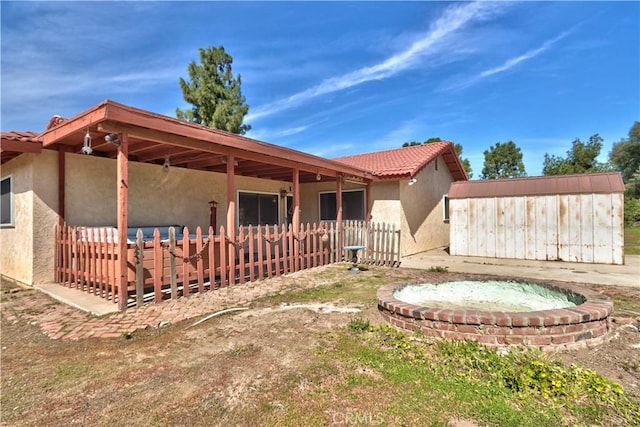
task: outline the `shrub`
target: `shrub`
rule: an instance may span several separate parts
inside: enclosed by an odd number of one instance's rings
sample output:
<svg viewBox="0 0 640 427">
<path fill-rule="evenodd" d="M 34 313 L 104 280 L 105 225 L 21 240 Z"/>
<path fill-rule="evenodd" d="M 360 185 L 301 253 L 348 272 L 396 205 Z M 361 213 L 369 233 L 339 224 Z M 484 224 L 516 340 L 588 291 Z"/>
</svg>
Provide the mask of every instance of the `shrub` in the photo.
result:
<svg viewBox="0 0 640 427">
<path fill-rule="evenodd" d="M 625 197 L 624 204 L 624 223 L 626 227 L 636 227 L 640 226 L 640 199 L 637 198 Z"/>
</svg>

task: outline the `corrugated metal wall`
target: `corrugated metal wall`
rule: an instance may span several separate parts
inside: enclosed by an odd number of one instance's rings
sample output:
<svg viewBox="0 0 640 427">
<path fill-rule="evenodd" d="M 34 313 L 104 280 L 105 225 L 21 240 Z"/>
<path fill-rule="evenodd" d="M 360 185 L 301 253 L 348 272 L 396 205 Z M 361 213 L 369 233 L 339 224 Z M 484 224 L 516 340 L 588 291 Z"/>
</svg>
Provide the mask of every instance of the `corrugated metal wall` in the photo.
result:
<svg viewBox="0 0 640 427">
<path fill-rule="evenodd" d="M 619 193 L 607 194 L 552 195 L 534 196 L 450 199 L 450 255 L 543 260 L 560 260 L 574 262 L 617 264 L 624 264 L 623 194 Z"/>
</svg>

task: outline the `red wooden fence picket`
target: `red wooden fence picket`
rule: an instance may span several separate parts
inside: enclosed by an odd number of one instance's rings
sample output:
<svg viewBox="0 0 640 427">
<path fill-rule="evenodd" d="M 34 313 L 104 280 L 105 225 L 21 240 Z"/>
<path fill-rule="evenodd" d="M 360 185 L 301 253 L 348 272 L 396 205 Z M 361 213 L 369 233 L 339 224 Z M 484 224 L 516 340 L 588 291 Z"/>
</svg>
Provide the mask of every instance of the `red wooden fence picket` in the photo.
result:
<svg viewBox="0 0 640 427">
<path fill-rule="evenodd" d="M 228 286 L 274 277 L 306 269 L 351 259 L 341 245 L 361 245 L 365 247 L 360 263 L 399 267 L 400 232 L 389 225 L 351 221 L 345 221 L 340 228 L 334 223 L 302 224 L 296 229 L 292 225 L 239 227 L 235 241 L 230 240 L 222 226 L 217 235 L 211 227 L 205 233 L 198 227 L 192 235 L 185 226 L 180 239 L 175 239 L 176 230 L 169 228 L 168 238 L 155 229 L 151 240 L 144 240 L 139 229 L 136 242 L 128 242 L 127 259 L 128 294 L 121 296 L 137 307 L 150 300 L 155 302 Z M 116 303 L 120 297 L 116 281 L 119 276 L 118 263 L 117 233 L 110 227 L 73 227 L 58 224 L 55 229 L 55 280 L 61 285 L 79 289 Z"/>
</svg>

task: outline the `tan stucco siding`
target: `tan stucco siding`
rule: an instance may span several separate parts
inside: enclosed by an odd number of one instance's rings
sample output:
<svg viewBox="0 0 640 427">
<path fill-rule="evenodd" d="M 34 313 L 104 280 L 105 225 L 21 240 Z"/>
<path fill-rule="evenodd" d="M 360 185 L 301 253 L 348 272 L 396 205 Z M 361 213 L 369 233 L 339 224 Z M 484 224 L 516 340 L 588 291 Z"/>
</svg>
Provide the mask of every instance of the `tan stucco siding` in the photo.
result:
<svg viewBox="0 0 640 427">
<path fill-rule="evenodd" d="M 387 182 L 378 182 L 372 183 L 370 187 L 371 195 L 371 222 L 382 223 L 394 226 L 398 229 L 401 227 L 402 207 L 400 200 L 400 185 L 398 181 L 391 181 Z"/>
<path fill-rule="evenodd" d="M 443 197 L 448 191 L 453 179 L 442 158 L 437 159 L 438 170 L 436 170 L 436 161 L 432 162 L 423 169 L 416 177 L 416 183 L 410 187 L 407 180 L 400 182 L 400 198 L 402 206 L 402 226 L 401 255 L 404 256 L 439 247 L 447 246 L 449 242 L 449 224 L 444 222 L 443 213 Z"/>
<path fill-rule="evenodd" d="M 34 157 L 33 166 L 34 171 L 33 188 L 33 269 L 33 283 L 50 282 L 54 280 L 55 250 L 54 227 L 58 222 L 58 153 L 54 151 L 44 150 L 41 154 Z"/>
<path fill-rule="evenodd" d="M 90 156 L 66 153 L 65 190 L 65 220 L 67 224 L 74 226 L 99 226 L 116 224 L 116 163 L 112 160 Z"/>
<path fill-rule="evenodd" d="M 188 226 L 192 231 L 198 226 L 205 228 L 209 226 L 210 211 L 208 202 L 214 200 L 218 202 L 217 229 L 226 222 L 226 209 L 227 203 L 225 174 L 190 170 L 182 168 L 172 167 L 166 172 L 161 166 L 129 162 L 129 227 L 178 224 Z M 113 160 L 77 155 L 68 155 L 67 165 L 66 198 L 66 219 L 68 224 L 95 226 L 116 224 L 117 209 L 116 164 Z M 281 189 L 290 187 L 290 183 L 235 176 L 235 198 L 238 191 L 253 191 L 273 193 L 279 193 Z"/>
<path fill-rule="evenodd" d="M 33 281 L 33 271 L 32 267 L 33 253 L 33 160 L 36 155 L 32 154 L 24 154 L 2 165 L 1 175 L 2 179 L 11 175 L 13 180 L 14 226 L 0 229 L 0 264 L 1 274 L 21 282 L 31 285 Z"/>
</svg>

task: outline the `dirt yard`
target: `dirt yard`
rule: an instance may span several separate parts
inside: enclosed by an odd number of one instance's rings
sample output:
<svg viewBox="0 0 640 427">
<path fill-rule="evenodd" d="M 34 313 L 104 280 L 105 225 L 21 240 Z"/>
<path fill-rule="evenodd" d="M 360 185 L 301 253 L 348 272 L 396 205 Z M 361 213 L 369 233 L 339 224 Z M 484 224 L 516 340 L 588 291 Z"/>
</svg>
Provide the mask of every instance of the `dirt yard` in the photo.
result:
<svg viewBox="0 0 640 427">
<path fill-rule="evenodd" d="M 18 310 L 26 299 L 40 301 L 41 313 L 58 304 L 36 291 L 2 285 L 2 328 L 1 345 L 2 425 L 10 426 L 129 425 L 203 425 L 203 419 L 215 425 L 278 425 L 287 415 L 281 399 L 282 394 L 293 389 L 303 395 L 315 381 L 323 381 L 323 372 L 336 368 L 316 361 L 311 355 L 330 350 L 335 345 L 334 334 L 356 316 L 375 324 L 382 322 L 376 308 L 375 291 L 382 283 L 409 279 L 420 272 L 404 269 L 372 269 L 359 275 L 345 275 L 342 268 L 331 267 L 277 279 L 282 282 L 281 292 L 249 303 L 244 310 L 219 316 L 193 326 L 200 317 L 158 329 L 151 329 L 112 339 L 52 340 L 43 334 L 38 323 L 38 309 L 31 309 L 26 313 Z M 628 393 L 640 396 L 640 289 L 608 287 L 600 289 L 620 304 L 615 313 L 615 331 L 610 341 L 597 348 L 558 353 L 564 361 L 592 369 L 621 384 Z M 302 280 L 323 285 L 306 291 L 286 291 Z M 328 418 L 340 421 L 341 417 L 334 414 Z"/>
</svg>

